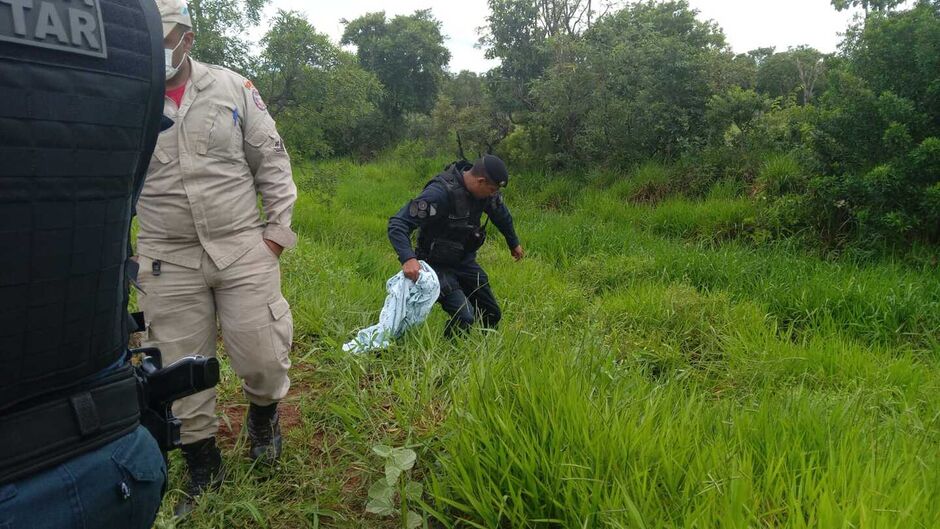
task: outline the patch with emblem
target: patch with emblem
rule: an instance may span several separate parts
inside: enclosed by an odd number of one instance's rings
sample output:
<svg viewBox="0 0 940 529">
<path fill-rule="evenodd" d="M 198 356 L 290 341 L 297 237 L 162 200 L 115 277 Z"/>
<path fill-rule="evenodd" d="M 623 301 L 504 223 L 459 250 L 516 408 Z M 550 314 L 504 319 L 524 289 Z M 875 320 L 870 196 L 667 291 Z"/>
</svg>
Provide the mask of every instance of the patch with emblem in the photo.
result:
<svg viewBox="0 0 940 529">
<path fill-rule="evenodd" d="M 250 91 L 254 89 L 254 86 L 251 80 L 245 80 L 244 85 L 245 88 Z"/>
<path fill-rule="evenodd" d="M 262 111 L 266 111 L 266 106 L 262 99 L 260 92 L 255 88 L 251 88 L 251 92 L 253 100 L 257 107 Z"/>
<path fill-rule="evenodd" d="M 436 205 L 430 203 L 425 200 L 413 200 L 409 207 L 409 215 L 414 218 L 423 219 L 436 215 Z"/>
<path fill-rule="evenodd" d="M 282 139 L 278 136 L 275 141 L 274 147 L 274 151 L 280 153 L 284 152 L 285 150 L 284 144 Z"/>
</svg>

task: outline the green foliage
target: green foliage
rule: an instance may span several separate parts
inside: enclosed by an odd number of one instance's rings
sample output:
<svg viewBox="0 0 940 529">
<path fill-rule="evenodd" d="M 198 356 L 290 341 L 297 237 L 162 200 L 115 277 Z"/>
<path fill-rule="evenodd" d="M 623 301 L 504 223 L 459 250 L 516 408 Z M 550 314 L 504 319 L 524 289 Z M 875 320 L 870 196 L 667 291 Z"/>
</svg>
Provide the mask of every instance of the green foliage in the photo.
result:
<svg viewBox="0 0 940 529">
<path fill-rule="evenodd" d="M 462 144 L 466 158 L 471 160 L 483 154 L 496 152 L 501 142 L 514 130 L 509 114 L 501 110 L 490 88 L 486 83 L 484 77 L 469 71 L 462 71 L 456 75 L 446 75 L 438 98 L 429 116 L 422 116 L 408 124 L 408 137 L 430 141 L 438 152 L 457 158 Z"/>
<path fill-rule="evenodd" d="M 698 142 L 704 128 L 704 108 L 714 89 L 707 73 L 714 64 L 732 60 L 732 56 L 724 51 L 724 36 L 714 25 L 697 20 L 685 1 L 659 3 L 643 2 L 633 4 L 601 19 L 585 33 L 583 39 L 559 38 L 553 41 L 554 62 L 533 86 L 537 110 L 532 116 L 534 137 L 544 138 L 536 143 L 550 147 L 543 155 L 550 165 L 604 162 L 620 166 L 629 166 L 655 156 L 676 157 Z"/>
<path fill-rule="evenodd" d="M 407 479 L 425 485 L 419 500 L 414 485 L 407 509 L 426 518 L 428 527 L 639 527 L 766 527 L 807 529 L 811 527 L 926 528 L 940 516 L 939 488 L 940 286 L 930 247 L 917 264 L 884 257 L 814 256 L 789 243 L 754 244 L 747 226 L 757 207 L 745 197 L 687 198 L 673 195 L 658 203 L 636 203 L 613 194 L 610 187 L 635 175 L 597 170 L 566 174 L 517 170 L 505 194 L 529 257 L 515 264 L 497 239 L 489 241 L 480 254 L 504 310 L 500 329 L 455 340 L 443 339 L 444 314 L 436 308 L 428 321 L 379 356 L 351 357 L 339 349 L 356 329 L 375 323 L 385 297 L 384 281 L 400 268 L 385 236 L 388 217 L 414 195 L 447 158 L 416 159 L 417 146 L 367 164 L 333 159 L 294 169 L 302 177 L 293 219 L 299 245 L 282 256 L 282 281 L 295 321 L 290 393 L 280 406 L 285 455 L 276 469 L 255 468 L 245 457 L 247 438 L 237 433 L 246 408 L 240 380 L 224 361 L 218 401 L 224 430 L 219 436 L 229 476 L 220 491 L 205 493 L 184 525 L 193 529 L 256 527 L 278 529 L 329 527 L 403 529 L 401 484 Z M 391 517 L 367 513 L 372 485 L 387 480 L 386 459 L 372 451 L 378 445 L 413 449 L 417 463 L 398 477 Z M 564 210 L 545 210 L 528 192 L 547 181 L 569 181 L 570 205 Z M 185 483 L 185 467 L 174 452 L 167 497 L 156 528 L 177 528 L 171 509 Z M 911 162 L 921 169 L 936 167 L 937 142 L 930 141 Z M 663 164 L 640 172 L 672 179 L 680 168 Z M 329 201 L 314 191 L 332 186 Z"/>
<path fill-rule="evenodd" d="M 775 154 L 768 158 L 764 163 L 757 177 L 756 184 L 756 193 L 765 198 L 769 196 L 773 197 L 784 195 L 805 193 L 807 181 L 804 170 L 797 159 L 791 154 Z"/>
<path fill-rule="evenodd" d="M 386 475 L 374 483 L 370 488 L 368 493 L 369 501 L 366 507 L 366 511 L 381 516 L 392 516 L 399 512 L 395 507 L 396 501 L 401 504 L 400 511 L 403 516 L 403 524 L 406 529 L 414 529 L 422 525 L 424 520 L 419 514 L 408 509 L 408 504 L 420 502 L 423 494 L 423 487 L 420 483 L 408 480 L 405 473 L 413 469 L 418 455 L 413 450 L 405 448 L 394 448 L 383 445 L 377 445 L 373 447 L 373 452 L 385 460 L 384 470 Z"/>
<path fill-rule="evenodd" d="M 252 74 L 254 67 L 253 57 L 249 52 L 249 43 L 242 37 L 249 29 L 259 24 L 261 12 L 271 0 L 189 0 L 188 4 L 196 35 L 192 53 L 193 58 L 208 63 L 224 66 L 248 75 Z"/>
<path fill-rule="evenodd" d="M 849 33 L 845 46 L 848 60 L 845 68 L 832 72 L 828 88 L 815 107 L 801 115 L 802 144 L 811 152 L 815 163 L 804 164 L 804 175 L 807 168 L 818 169 L 822 173 L 809 179 L 806 186 L 776 188 L 768 182 L 763 197 L 771 199 L 765 212 L 768 226 L 788 234 L 803 227 L 818 229 L 825 244 L 840 246 L 851 243 L 872 247 L 906 247 L 918 240 L 937 241 L 936 213 L 931 210 L 931 189 L 940 177 L 940 168 L 930 161 L 936 148 L 940 113 L 932 87 L 940 83 L 940 8 L 927 2 L 921 2 L 908 11 L 873 13 Z"/>
<path fill-rule="evenodd" d="M 869 12 L 849 27 L 839 55 L 827 55 L 805 45 L 779 51 L 767 47 L 736 55 L 730 52 L 720 28 L 701 19 L 685 0 L 639 2 L 604 6 L 585 0 L 492 0 L 480 43 L 488 56 L 501 64 L 486 74 L 444 72 L 449 57 L 439 23 L 428 10 L 389 19 L 381 11 L 347 22 L 342 44 L 356 45 L 356 57 L 341 50 L 296 13 L 278 13 L 262 41 L 262 54 L 252 58 L 241 40 L 225 37 L 221 29 L 254 25 L 266 0 L 211 0 L 214 4 L 193 3 L 198 33 L 196 56 L 231 65 L 236 55 L 243 71 L 253 72 L 292 154 L 308 160 L 340 155 L 372 160 L 391 148 L 396 159 L 406 150 L 417 157 L 457 157 L 457 133 L 469 158 L 491 151 L 508 159 L 513 170 L 628 171 L 653 159 L 670 167 L 666 180 L 644 188 L 631 181 L 613 186 L 625 201 L 657 203 L 669 196 L 737 198 L 749 191 L 759 206 L 758 226 L 747 226 L 755 240 L 797 234 L 806 242 L 819 239 L 825 247 L 910 245 L 937 239 L 933 169 L 913 169 L 914 152 L 940 136 L 940 6 L 935 0 L 920 0 L 905 10 L 896 1 L 834 1 L 836 8 L 861 7 Z M 567 211 L 574 203 L 565 184 L 554 182 L 532 194 L 533 202 L 548 210 Z"/>
<path fill-rule="evenodd" d="M 721 141 L 728 142 L 733 136 L 750 128 L 757 118 L 771 109 L 771 101 L 754 90 L 746 90 L 733 85 L 729 90 L 722 94 L 715 94 L 709 99 L 705 117 L 712 141 Z M 733 126 L 737 132 L 730 132 Z"/>
<path fill-rule="evenodd" d="M 936 163 L 937 154 L 940 143 L 936 138 L 929 138 L 905 156 L 897 157 L 891 162 L 875 166 L 859 176 L 853 173 L 810 178 L 805 197 L 800 199 L 793 198 L 800 188 L 784 187 L 779 191 L 786 198 L 789 219 L 802 219 L 799 223 L 821 228 L 825 243 L 838 245 L 846 242 L 845 238 L 851 236 L 861 239 L 869 246 L 904 247 L 919 238 L 935 241 L 938 234 L 935 211 L 931 209 L 933 188 L 940 180 L 940 164 Z M 768 183 L 767 190 L 772 194 L 773 184 Z"/>
<path fill-rule="evenodd" d="M 849 33 L 845 46 L 850 60 L 849 65 L 852 72 L 864 79 L 875 94 L 889 92 L 906 101 L 912 102 L 916 113 L 921 114 L 924 121 L 911 131 L 920 140 L 927 136 L 940 136 L 940 43 L 940 5 L 920 0 L 916 6 L 907 11 L 873 14 L 865 19 L 864 26 L 855 28 Z"/>
<path fill-rule="evenodd" d="M 779 53 L 773 53 L 763 58 L 757 70 L 756 79 L 756 89 L 770 98 L 786 98 L 795 97 L 800 104 L 806 104 L 812 102 L 816 94 L 824 92 L 827 85 L 827 73 L 826 56 L 817 50 L 806 46 L 801 46 Z"/>
<path fill-rule="evenodd" d="M 501 111 L 517 114 L 525 122 L 525 114 L 535 108 L 536 102 L 531 95 L 532 85 L 553 62 L 551 46 L 554 39 L 575 38 L 594 24 L 598 17 L 597 7 L 589 0 L 488 0 L 489 13 L 480 44 L 485 47 L 487 58 L 500 60 L 500 64 L 488 74 L 489 90 L 493 94 L 495 106 Z"/>
<path fill-rule="evenodd" d="M 832 5 L 838 10 L 841 11 L 856 7 L 862 7 L 867 14 L 870 10 L 877 11 L 887 11 L 905 2 L 902 0 L 831 0 Z"/>
<path fill-rule="evenodd" d="M 935 510 L 917 493 L 930 484 L 932 472 L 912 458 L 896 458 L 896 454 L 913 452 L 936 459 L 922 443 L 932 436 L 888 409 L 862 413 L 859 408 L 881 402 L 883 398 L 849 384 L 843 391 L 823 389 L 827 376 L 799 360 L 788 362 L 781 357 L 802 347 L 777 343 L 760 360 L 750 364 L 743 356 L 742 341 L 774 341 L 760 331 L 762 317 L 750 306 L 729 307 L 721 297 L 703 296 L 687 289 L 652 287 L 611 298 L 604 307 L 623 335 L 618 353 L 580 334 L 548 350 L 518 341 L 510 358 L 482 351 L 455 400 L 459 410 L 448 421 L 440 474 L 429 489 L 442 509 L 441 522 L 474 527 L 527 527 L 535 520 L 561 527 L 798 527 L 862 525 L 862 520 L 882 526 L 902 527 Z M 915 439 L 895 435 L 884 421 L 907 424 Z M 655 346 L 628 337 L 653 332 Z M 892 479 L 892 494 L 886 495 L 874 483 Z M 760 388 L 743 389 L 734 375 L 746 377 Z M 769 382 L 768 371 L 791 382 Z M 866 353 L 861 349 L 845 353 L 854 359 Z M 917 376 L 905 369 L 906 380 Z"/>
<path fill-rule="evenodd" d="M 450 52 L 445 48 L 440 22 L 433 17 L 430 10 L 420 10 L 411 15 L 399 15 L 388 21 L 384 12 L 369 13 L 347 23 L 340 43 L 355 45 L 360 65 L 380 80 L 386 91 L 382 106 L 387 118 L 398 119 L 408 112 L 429 112 L 441 85 L 444 70 L 450 58 Z"/>
<path fill-rule="evenodd" d="M 304 158 L 316 158 L 339 154 L 350 154 L 362 147 L 363 139 L 356 133 L 376 111 L 382 88 L 377 79 L 356 64 L 355 58 L 337 48 L 326 36 L 319 33 L 299 13 L 279 11 L 261 42 L 263 49 L 259 62 L 257 83 L 264 92 L 269 110 L 278 123 L 278 129 L 291 153 Z"/>
<path fill-rule="evenodd" d="M 254 74 L 292 154 L 305 160 L 344 155 L 372 159 L 392 147 L 392 158 L 457 157 L 457 133 L 469 158 L 491 151 L 503 156 L 516 169 L 628 172 L 654 159 L 670 167 L 663 180 L 608 182 L 616 196 L 627 202 L 658 203 L 671 196 L 738 198 L 748 190 L 759 206 L 758 226 L 747 225 L 754 240 L 799 234 L 804 242 L 819 238 L 824 246 L 899 246 L 937 240 L 935 168 L 916 166 L 940 133 L 940 4 L 925 0 L 900 11 L 896 2 L 835 2 L 836 8 L 859 6 L 872 11 L 849 28 L 840 55 L 827 55 L 803 45 L 780 52 L 767 47 L 734 56 L 716 24 L 703 21 L 685 0 L 638 2 L 601 9 L 586 0 L 493 0 L 480 43 L 501 64 L 486 74 L 444 72 L 449 57 L 439 23 L 428 10 L 389 19 L 380 11 L 348 22 L 341 43 L 357 46 L 355 57 L 339 49 L 297 13 L 279 11 L 261 42 L 261 55 L 251 57 L 243 41 L 228 37 L 222 29 L 254 25 L 266 0 L 203 0 L 192 5 L 198 33 L 196 57 L 239 67 Z M 552 181 L 531 194 L 532 202 L 550 211 L 567 211 L 576 204 L 568 184 Z"/>
</svg>

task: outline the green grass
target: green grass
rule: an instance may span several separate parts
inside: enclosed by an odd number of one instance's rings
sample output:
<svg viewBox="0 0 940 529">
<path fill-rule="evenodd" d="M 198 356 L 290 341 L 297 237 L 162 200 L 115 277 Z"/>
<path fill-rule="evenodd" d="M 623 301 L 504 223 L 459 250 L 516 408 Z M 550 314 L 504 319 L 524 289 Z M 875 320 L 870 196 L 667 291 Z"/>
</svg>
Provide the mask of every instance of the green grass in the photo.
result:
<svg viewBox="0 0 940 529">
<path fill-rule="evenodd" d="M 445 318 L 438 307 L 428 322 L 379 355 L 350 358 L 339 349 L 355 330 L 375 322 L 384 298 L 384 280 L 399 269 L 385 234 L 385 223 L 446 161 L 393 157 L 366 166 L 340 161 L 297 169 L 301 195 L 294 217 L 300 245 L 283 256 L 284 288 L 295 318 L 293 387 L 285 404 L 286 451 L 276 468 L 252 468 L 244 457 L 245 437 L 236 436 L 245 407 L 235 375 L 225 367 L 219 402 L 228 431 L 222 442 L 230 478 L 220 492 L 206 495 L 186 528 L 404 527 L 401 517 L 383 518 L 364 512 L 370 485 L 383 476 L 383 460 L 371 450 L 377 444 L 415 449 L 419 458 L 409 477 L 425 485 L 419 510 L 427 527 L 712 528 L 935 528 L 940 522 L 940 272 L 894 261 L 822 260 L 783 243 L 756 245 L 749 233 L 754 206 L 734 188 L 718 185 L 705 201 L 691 201 L 661 192 L 661 170 L 649 164 L 626 176 L 517 174 L 506 195 L 529 258 L 514 264 L 496 232 L 480 256 L 505 311 L 501 329 L 450 342 L 441 336 Z M 157 527 L 175 527 L 168 513 L 178 492 L 171 492 Z M 174 455 L 172 488 L 182 485 L 181 465 Z"/>
</svg>

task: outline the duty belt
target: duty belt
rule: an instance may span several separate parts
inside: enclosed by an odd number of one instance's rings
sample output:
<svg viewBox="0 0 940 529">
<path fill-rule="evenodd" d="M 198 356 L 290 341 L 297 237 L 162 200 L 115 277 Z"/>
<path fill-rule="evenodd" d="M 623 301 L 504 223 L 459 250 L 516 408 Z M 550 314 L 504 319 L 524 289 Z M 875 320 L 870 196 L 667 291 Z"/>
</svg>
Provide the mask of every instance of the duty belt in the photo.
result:
<svg viewBox="0 0 940 529">
<path fill-rule="evenodd" d="M 24 408 L 20 407 L 0 416 L 0 484 L 30 475 L 97 448 L 134 430 L 139 425 L 140 413 L 137 380 L 129 364 L 83 387 Z"/>
</svg>

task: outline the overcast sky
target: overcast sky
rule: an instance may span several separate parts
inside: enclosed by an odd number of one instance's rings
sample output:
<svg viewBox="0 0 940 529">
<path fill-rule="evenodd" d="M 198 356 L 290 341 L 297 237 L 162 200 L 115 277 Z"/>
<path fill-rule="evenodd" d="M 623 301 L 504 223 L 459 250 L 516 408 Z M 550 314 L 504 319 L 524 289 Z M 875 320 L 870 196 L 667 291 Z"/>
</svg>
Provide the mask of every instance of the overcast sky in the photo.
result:
<svg viewBox="0 0 940 529">
<path fill-rule="evenodd" d="M 690 0 L 690 5 L 699 11 L 701 18 L 714 20 L 722 27 L 729 43 L 735 52 L 745 52 L 759 47 L 774 46 L 781 51 L 791 46 L 807 44 L 824 52 L 834 52 L 841 39 L 840 35 L 850 23 L 855 12 L 836 12 L 828 0 Z M 266 13 L 270 15 L 280 9 L 302 11 L 317 29 L 338 41 L 343 31 L 342 19 L 353 19 L 368 12 L 384 10 L 388 16 L 413 13 L 417 9 L 431 8 L 435 16 L 442 21 L 447 46 L 452 54 L 450 69 L 455 72 L 465 69 L 483 73 L 495 64 L 484 58 L 483 51 L 474 47 L 479 37 L 477 29 L 484 24 L 488 12 L 486 0 L 443 1 L 439 0 L 273 0 Z"/>
</svg>

